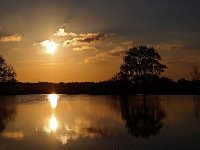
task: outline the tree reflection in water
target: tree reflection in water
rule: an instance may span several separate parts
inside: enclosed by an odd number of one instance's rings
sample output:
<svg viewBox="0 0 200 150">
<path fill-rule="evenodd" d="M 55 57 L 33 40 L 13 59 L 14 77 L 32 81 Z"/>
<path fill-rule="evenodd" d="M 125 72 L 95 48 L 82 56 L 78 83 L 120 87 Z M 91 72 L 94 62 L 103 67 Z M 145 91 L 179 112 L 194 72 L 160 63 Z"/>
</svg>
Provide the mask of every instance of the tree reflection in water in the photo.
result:
<svg viewBox="0 0 200 150">
<path fill-rule="evenodd" d="M 194 98 L 194 110 L 195 120 L 198 120 L 199 119 L 200 109 L 200 96 L 199 95 L 195 95 Z"/>
<path fill-rule="evenodd" d="M 6 128 L 7 124 L 15 119 L 16 113 L 16 108 L 13 106 L 9 106 L 5 103 L 7 102 L 0 102 L 0 132 L 4 131 Z"/>
<path fill-rule="evenodd" d="M 160 102 L 159 96 L 145 97 L 147 96 L 137 96 L 135 97 L 126 97 L 121 100 L 120 107 L 121 105 L 121 110 L 122 118 L 125 122 L 125 125 L 129 132 L 133 135 L 137 137 L 148 138 L 153 135 L 156 135 L 161 129 L 163 127 L 164 121 L 166 114 L 164 110 L 162 108 Z"/>
</svg>

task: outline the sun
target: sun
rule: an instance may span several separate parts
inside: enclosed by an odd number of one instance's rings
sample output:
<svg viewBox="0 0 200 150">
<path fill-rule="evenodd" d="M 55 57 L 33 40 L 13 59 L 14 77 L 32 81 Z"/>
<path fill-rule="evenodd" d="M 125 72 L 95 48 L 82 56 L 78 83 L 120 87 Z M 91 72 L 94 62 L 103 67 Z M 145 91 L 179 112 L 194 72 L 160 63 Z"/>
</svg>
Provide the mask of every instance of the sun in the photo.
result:
<svg viewBox="0 0 200 150">
<path fill-rule="evenodd" d="M 49 41 L 45 44 L 46 50 L 46 52 L 50 54 L 55 54 L 55 53 L 57 49 L 58 44 L 53 41 Z"/>
<path fill-rule="evenodd" d="M 47 53 L 52 54 L 54 54 L 55 53 L 57 48 L 57 44 L 53 41 L 49 41 L 46 46 L 47 52 Z"/>
<path fill-rule="evenodd" d="M 58 123 L 56 117 L 53 115 L 49 120 L 49 128 L 51 132 L 56 132 L 56 131 L 58 127 Z"/>
</svg>

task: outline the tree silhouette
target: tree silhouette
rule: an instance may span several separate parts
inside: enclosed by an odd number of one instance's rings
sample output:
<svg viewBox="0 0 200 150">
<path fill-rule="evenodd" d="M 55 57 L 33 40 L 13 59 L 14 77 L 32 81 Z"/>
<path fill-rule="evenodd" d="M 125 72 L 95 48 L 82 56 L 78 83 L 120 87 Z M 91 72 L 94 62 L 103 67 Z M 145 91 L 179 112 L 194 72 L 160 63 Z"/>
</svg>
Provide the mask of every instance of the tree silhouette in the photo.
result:
<svg viewBox="0 0 200 150">
<path fill-rule="evenodd" d="M 126 98 L 121 101 L 121 108 L 122 118 L 123 118 L 125 122 L 125 126 L 128 130 L 128 132 L 137 137 L 148 138 L 153 135 L 156 135 L 160 130 L 163 127 L 165 115 L 165 111 L 161 108 L 160 101 L 159 97 L 152 97 L 148 99 L 146 99 L 146 96 L 142 96 L 144 97 L 135 97 L 132 99 Z"/>
<path fill-rule="evenodd" d="M 0 82 L 11 82 L 16 81 L 16 77 L 17 75 L 14 69 L 11 65 L 9 65 L 6 63 L 4 58 L 0 55 Z"/>
<path fill-rule="evenodd" d="M 120 72 L 118 74 L 121 80 L 129 81 L 133 83 L 136 82 L 140 82 L 153 76 L 160 76 L 160 75 L 167 67 L 163 64 L 160 63 L 161 57 L 158 53 L 154 48 L 149 48 L 146 46 L 137 46 L 139 47 L 134 47 L 125 52 L 125 57 L 123 58 L 124 62 L 121 66 L 120 68 Z"/>
</svg>

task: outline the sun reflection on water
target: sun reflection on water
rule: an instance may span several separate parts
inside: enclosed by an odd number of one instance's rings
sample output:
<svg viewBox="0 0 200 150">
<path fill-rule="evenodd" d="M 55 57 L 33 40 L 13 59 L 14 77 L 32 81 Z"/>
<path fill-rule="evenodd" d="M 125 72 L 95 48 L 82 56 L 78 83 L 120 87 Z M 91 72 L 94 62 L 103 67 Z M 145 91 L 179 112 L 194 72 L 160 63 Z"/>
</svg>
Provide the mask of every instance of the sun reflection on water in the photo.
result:
<svg viewBox="0 0 200 150">
<path fill-rule="evenodd" d="M 52 111 L 54 112 L 50 115 L 52 116 L 48 118 L 46 124 L 46 126 L 44 126 L 44 131 L 48 133 L 56 133 L 58 128 L 58 123 L 55 113 L 55 111 Z M 54 109 L 58 106 L 57 105 L 59 99 L 59 95 L 55 94 L 49 94 L 48 97 L 47 97 L 50 103 L 51 108 Z"/>
<path fill-rule="evenodd" d="M 55 109 L 57 105 L 59 97 L 57 94 L 49 94 L 48 97 L 48 99 L 52 108 Z"/>
<path fill-rule="evenodd" d="M 49 120 L 49 130 L 52 132 L 56 132 L 56 131 L 58 127 L 58 123 L 56 118 L 53 114 L 52 116 Z"/>
<path fill-rule="evenodd" d="M 42 130 L 38 130 L 41 131 L 48 133 L 57 140 L 63 145 L 69 144 L 67 143 L 72 140 L 76 140 L 80 138 L 92 138 L 90 139 L 96 138 L 100 138 L 105 135 L 107 135 L 107 133 L 102 130 L 98 125 L 96 122 L 92 122 L 90 119 L 82 118 L 74 118 L 72 122 L 63 122 L 62 119 L 60 121 L 56 120 L 62 116 L 60 116 L 58 117 L 56 113 L 57 110 L 55 109 L 57 106 L 59 98 L 59 95 L 55 94 L 49 94 L 47 97 L 51 106 L 51 110 L 52 109 L 54 110 L 50 113 L 52 114 L 46 118 L 43 127 L 42 125 Z"/>
<path fill-rule="evenodd" d="M 46 125 L 43 127 L 42 131 L 46 132 L 47 133 L 56 133 L 58 128 L 58 123 L 57 119 L 55 115 L 52 115 L 51 117 L 47 119 Z"/>
</svg>

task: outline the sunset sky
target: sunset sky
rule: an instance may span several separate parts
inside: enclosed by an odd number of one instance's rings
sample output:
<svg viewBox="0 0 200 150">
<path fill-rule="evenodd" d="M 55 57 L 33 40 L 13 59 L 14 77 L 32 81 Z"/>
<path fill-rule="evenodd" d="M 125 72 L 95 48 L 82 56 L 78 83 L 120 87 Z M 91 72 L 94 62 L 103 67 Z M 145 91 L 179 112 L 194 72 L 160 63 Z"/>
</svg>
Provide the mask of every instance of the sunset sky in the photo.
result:
<svg viewBox="0 0 200 150">
<path fill-rule="evenodd" d="M 190 72 L 193 65 L 200 65 L 200 0 L 0 0 L 0 53 L 8 63 L 13 65 L 18 75 L 17 80 L 23 82 L 36 82 L 40 81 L 57 82 L 88 81 L 98 81 L 107 80 L 119 71 L 119 67 L 122 62 L 123 52 L 133 46 L 142 45 L 153 46 L 159 52 L 162 57 L 162 62 L 166 64 L 169 68 L 162 75 L 176 80 L 177 79 L 183 77 L 190 79 Z M 56 48 L 55 53 L 47 51 L 48 44 L 52 42 Z"/>
</svg>

